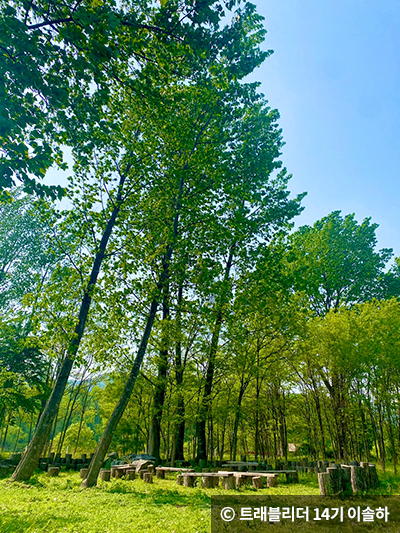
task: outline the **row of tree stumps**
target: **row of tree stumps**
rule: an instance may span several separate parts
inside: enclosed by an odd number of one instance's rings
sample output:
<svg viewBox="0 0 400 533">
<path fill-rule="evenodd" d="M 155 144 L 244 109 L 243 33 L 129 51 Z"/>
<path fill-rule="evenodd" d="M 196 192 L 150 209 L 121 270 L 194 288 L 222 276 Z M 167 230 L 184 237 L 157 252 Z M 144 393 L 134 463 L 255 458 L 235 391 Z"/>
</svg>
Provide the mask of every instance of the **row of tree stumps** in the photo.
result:
<svg viewBox="0 0 400 533">
<path fill-rule="evenodd" d="M 359 463 L 354 461 L 348 465 L 344 464 L 340 465 L 333 465 L 327 468 L 325 473 L 318 473 L 318 479 L 321 496 L 332 496 L 342 494 L 348 495 L 360 493 L 371 488 L 377 487 L 379 481 L 375 465 L 367 462 Z"/>
</svg>

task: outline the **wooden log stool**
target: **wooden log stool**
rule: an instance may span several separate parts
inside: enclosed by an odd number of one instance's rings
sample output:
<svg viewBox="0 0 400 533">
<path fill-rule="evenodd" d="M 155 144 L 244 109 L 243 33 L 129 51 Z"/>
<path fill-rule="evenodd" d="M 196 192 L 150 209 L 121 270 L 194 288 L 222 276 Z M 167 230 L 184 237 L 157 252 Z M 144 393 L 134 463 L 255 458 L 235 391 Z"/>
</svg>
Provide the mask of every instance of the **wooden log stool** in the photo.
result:
<svg viewBox="0 0 400 533">
<path fill-rule="evenodd" d="M 145 471 L 144 470 L 143 477 L 143 482 L 146 483 L 152 484 L 153 482 L 153 474 L 151 472 Z"/>
<path fill-rule="evenodd" d="M 196 480 L 196 476 L 192 475 L 185 475 L 184 478 L 184 483 L 183 483 L 185 487 L 194 487 Z"/>
<path fill-rule="evenodd" d="M 239 488 L 247 484 L 247 477 L 242 475 L 236 475 L 236 487 Z"/>
<path fill-rule="evenodd" d="M 126 476 L 128 480 L 135 480 L 136 476 L 136 470 L 134 469 L 130 469 L 126 470 Z"/>
<path fill-rule="evenodd" d="M 161 468 L 156 468 L 156 477 L 159 479 L 165 479 L 165 470 L 164 470 Z"/>
<path fill-rule="evenodd" d="M 259 476 L 255 476 L 253 477 L 252 478 L 252 484 L 255 489 L 262 489 L 263 487 L 263 482 L 261 477 Z"/>
<path fill-rule="evenodd" d="M 125 475 L 125 471 L 122 469 L 117 469 L 115 474 L 115 478 L 118 479 L 122 478 Z"/>
<path fill-rule="evenodd" d="M 318 480 L 320 492 L 321 497 L 322 496 L 327 496 L 331 495 L 330 484 L 330 477 L 329 473 L 319 473 L 318 476 Z"/>
<path fill-rule="evenodd" d="M 235 478 L 233 474 L 229 474 L 228 476 L 224 476 L 223 481 L 223 487 L 227 490 L 231 490 L 235 489 L 236 485 L 236 481 Z"/>
<path fill-rule="evenodd" d="M 50 477 L 54 477 L 58 476 L 60 471 L 60 467 L 49 467 L 48 470 L 47 475 Z"/>
<path fill-rule="evenodd" d="M 201 480 L 201 484 L 202 488 L 213 488 L 214 486 L 214 478 L 211 476 L 202 476 Z"/>
<path fill-rule="evenodd" d="M 177 477 L 177 484 L 182 486 L 184 482 L 184 476 L 181 474 L 180 473 Z"/>
<path fill-rule="evenodd" d="M 366 489 L 363 473 L 363 469 L 359 466 L 355 466 L 351 465 L 351 485 L 353 493 L 354 494 L 361 492 Z"/>
<path fill-rule="evenodd" d="M 84 469 L 80 469 L 80 478 L 82 479 L 86 479 L 88 472 L 89 469 L 87 468 L 82 468 Z"/>
<path fill-rule="evenodd" d="M 106 481 L 106 482 L 110 481 L 111 475 L 111 470 L 103 469 L 101 469 L 100 472 L 100 478 L 102 481 Z"/>
<path fill-rule="evenodd" d="M 269 475 L 271 476 L 267 476 L 267 486 L 270 488 L 276 487 L 278 483 L 278 476 L 276 475 Z"/>
</svg>

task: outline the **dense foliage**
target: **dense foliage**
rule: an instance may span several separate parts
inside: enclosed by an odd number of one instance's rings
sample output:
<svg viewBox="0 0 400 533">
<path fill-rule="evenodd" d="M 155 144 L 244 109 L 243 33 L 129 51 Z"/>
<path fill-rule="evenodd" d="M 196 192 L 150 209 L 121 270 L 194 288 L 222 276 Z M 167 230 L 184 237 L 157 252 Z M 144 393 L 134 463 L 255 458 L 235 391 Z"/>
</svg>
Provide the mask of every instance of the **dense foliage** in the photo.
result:
<svg viewBox="0 0 400 533">
<path fill-rule="evenodd" d="M 244 78 L 270 54 L 259 50 L 265 31 L 253 6 L 246 2 L 135 2 L 53 3 L 1 2 L 0 36 L 4 59 L 0 69 L 5 82 L 0 127 L 3 195 L 0 206 L 0 446 L 11 453 L 30 445 L 14 477 L 29 479 L 40 455 L 50 451 L 97 452 L 90 469 L 94 481 L 109 446 L 124 454 L 148 451 L 159 461 L 222 460 L 244 455 L 250 458 L 287 458 L 288 452 L 318 458 L 393 460 L 396 469 L 400 450 L 400 380 L 397 357 L 400 342 L 399 263 L 387 270 L 392 250 L 376 250 L 376 225 L 336 211 L 314 224 L 292 231 L 294 217 L 301 212 L 301 196 L 291 199 L 288 187 L 290 176 L 280 160 L 283 143 L 278 111 L 270 109 L 257 84 L 245 83 Z M 61 209 L 50 199 L 58 191 L 40 185 L 40 179 L 54 162 L 62 166 L 61 145 L 73 147 L 74 167 L 66 194 L 69 207 Z M 226 9 L 233 10 L 230 23 L 224 18 Z M 19 180 L 24 186 L 22 191 L 12 185 Z"/>
</svg>

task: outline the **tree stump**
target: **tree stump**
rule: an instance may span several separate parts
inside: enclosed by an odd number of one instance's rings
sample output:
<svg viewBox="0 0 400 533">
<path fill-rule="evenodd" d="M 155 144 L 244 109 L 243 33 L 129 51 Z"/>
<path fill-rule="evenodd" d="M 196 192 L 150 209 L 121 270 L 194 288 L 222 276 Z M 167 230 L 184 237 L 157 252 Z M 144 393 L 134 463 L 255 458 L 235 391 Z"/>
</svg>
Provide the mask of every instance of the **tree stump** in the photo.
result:
<svg viewBox="0 0 400 533">
<path fill-rule="evenodd" d="M 363 476 L 366 489 L 370 488 L 371 486 L 371 477 L 369 463 L 365 462 L 361 462 L 360 465 L 360 466 L 363 470 Z"/>
<path fill-rule="evenodd" d="M 272 475 L 267 477 L 267 485 L 269 488 L 276 487 L 278 483 L 278 478 L 276 475 Z"/>
<path fill-rule="evenodd" d="M 352 493 L 351 480 L 351 467 L 347 465 L 342 465 L 341 468 L 341 485 L 344 492 L 344 494 L 350 494 Z"/>
<path fill-rule="evenodd" d="M 145 471 L 143 475 L 143 482 L 146 483 L 152 484 L 153 482 L 153 474 L 151 472 Z"/>
<path fill-rule="evenodd" d="M 165 471 L 161 469 L 156 468 L 156 477 L 160 479 L 165 479 Z"/>
<path fill-rule="evenodd" d="M 236 487 L 239 488 L 247 484 L 247 478 L 246 476 L 238 475 L 234 477 L 236 477 Z"/>
<path fill-rule="evenodd" d="M 262 489 L 263 485 L 262 477 L 256 476 L 252 478 L 252 484 L 254 488 L 258 489 Z"/>
<path fill-rule="evenodd" d="M 231 474 L 223 478 L 223 487 L 228 490 L 232 490 L 235 489 L 236 485 L 236 481 L 235 478 L 233 474 Z"/>
<path fill-rule="evenodd" d="M 84 469 L 80 469 L 80 478 L 82 479 L 86 479 L 88 472 L 89 469 L 87 468 L 82 468 Z"/>
<path fill-rule="evenodd" d="M 333 467 L 329 467 L 327 468 L 327 472 L 329 475 L 329 482 L 331 486 L 332 494 L 338 494 L 343 491 L 342 490 L 341 477 L 341 469 L 337 468 L 337 466 Z"/>
<path fill-rule="evenodd" d="M 165 471 L 161 469 L 157 468 L 156 469 L 156 477 L 159 479 L 165 479 Z"/>
<path fill-rule="evenodd" d="M 363 470 L 361 467 L 352 465 L 350 468 L 351 468 L 351 485 L 353 493 L 354 494 L 356 494 L 364 490 L 365 490 L 365 483 L 363 477 Z"/>
<path fill-rule="evenodd" d="M 128 480 L 135 480 L 136 476 L 136 469 L 130 469 L 126 471 L 126 476 Z"/>
<path fill-rule="evenodd" d="M 114 477 L 117 479 L 119 479 L 123 477 L 125 473 L 126 472 L 122 469 L 115 469 L 115 472 Z"/>
<path fill-rule="evenodd" d="M 214 481 L 213 477 L 209 476 L 203 476 L 201 479 L 201 484 L 202 488 L 213 488 L 214 486 Z"/>
<path fill-rule="evenodd" d="M 60 471 L 60 467 L 49 467 L 48 470 L 47 475 L 50 477 L 54 477 L 58 476 Z"/>
<path fill-rule="evenodd" d="M 184 482 L 184 476 L 181 474 L 180 473 L 177 477 L 177 484 L 182 486 Z"/>
<path fill-rule="evenodd" d="M 319 473 L 318 476 L 318 480 L 320 492 L 321 497 L 322 496 L 327 496 L 331 495 L 330 484 L 330 474 L 328 473 Z"/>
<path fill-rule="evenodd" d="M 111 475 L 111 470 L 103 469 L 101 469 L 100 472 L 100 479 L 103 481 L 110 481 Z"/>
<path fill-rule="evenodd" d="M 194 487 L 195 482 L 197 477 L 189 475 L 185 475 L 184 478 L 184 483 L 183 483 L 185 487 Z"/>
<path fill-rule="evenodd" d="M 150 472 L 146 469 L 147 470 L 141 470 L 139 471 L 139 475 L 142 480 L 144 479 L 144 476 L 147 472 L 148 473 Z"/>
<path fill-rule="evenodd" d="M 154 474 L 154 466 L 153 464 L 149 464 L 148 466 L 147 464 L 147 468 L 148 472 L 151 472 L 149 473 Z"/>
</svg>

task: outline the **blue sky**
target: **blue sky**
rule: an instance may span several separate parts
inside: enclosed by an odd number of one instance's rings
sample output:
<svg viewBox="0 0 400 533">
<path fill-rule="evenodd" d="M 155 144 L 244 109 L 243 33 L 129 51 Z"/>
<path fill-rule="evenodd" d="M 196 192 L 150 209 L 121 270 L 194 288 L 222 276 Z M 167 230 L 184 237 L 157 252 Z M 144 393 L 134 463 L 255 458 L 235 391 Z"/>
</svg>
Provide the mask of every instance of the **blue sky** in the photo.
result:
<svg viewBox="0 0 400 533">
<path fill-rule="evenodd" d="M 305 209 L 295 225 L 311 224 L 334 210 L 341 210 L 343 215 L 354 212 L 359 223 L 367 216 L 378 224 L 378 247 L 392 247 L 397 257 L 400 253 L 400 0 L 386 0 L 253 0 L 258 10 L 265 18 L 265 26 L 268 31 L 265 44 L 265 49 L 273 49 L 274 53 L 250 78 L 262 82 L 261 90 L 266 96 L 271 107 L 278 109 L 281 115 L 280 122 L 286 144 L 282 158 L 284 164 L 293 175 L 290 185 L 292 193 L 307 191 L 308 195 L 304 200 Z"/>
</svg>

